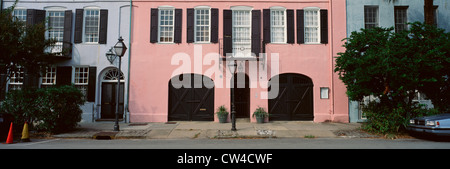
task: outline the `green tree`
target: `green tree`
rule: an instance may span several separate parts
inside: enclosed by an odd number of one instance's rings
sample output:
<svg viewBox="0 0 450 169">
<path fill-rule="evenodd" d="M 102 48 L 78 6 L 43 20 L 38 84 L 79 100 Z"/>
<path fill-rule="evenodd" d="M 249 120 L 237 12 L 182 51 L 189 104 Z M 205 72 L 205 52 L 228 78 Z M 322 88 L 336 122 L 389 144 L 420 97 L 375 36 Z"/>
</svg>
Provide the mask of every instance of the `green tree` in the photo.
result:
<svg viewBox="0 0 450 169">
<path fill-rule="evenodd" d="M 382 28 L 362 29 L 358 32 L 353 32 L 344 44 L 346 51 L 337 55 L 335 71 L 339 73 L 340 79 L 347 85 L 347 94 L 351 100 L 362 101 L 365 96 L 375 96 L 379 98 L 379 103 L 371 107 L 376 107 L 384 112 L 372 112 L 375 113 L 387 113 L 379 117 L 390 117 L 388 121 L 402 117 L 401 123 L 386 123 L 386 125 L 391 125 L 405 124 L 404 120 L 414 115 L 418 107 L 412 101 L 416 91 L 424 93 L 432 100 L 433 104 L 443 112 L 448 112 L 449 87 L 450 45 L 450 34 L 432 25 L 417 22 L 410 24 L 410 30 L 395 33 L 392 28 Z M 397 113 L 395 116 L 389 113 Z M 388 128 L 399 128 L 397 127 L 385 127 Z"/>
<path fill-rule="evenodd" d="M 14 9 L 18 1 L 14 5 L 4 10 L 0 13 L 0 50 L 2 53 L 0 56 L 0 72 L 2 75 L 2 80 L 0 80 L 0 90 L 4 90 L 7 82 L 13 72 L 17 71 L 19 67 L 27 69 L 28 74 L 39 78 L 40 73 L 45 72 L 46 67 L 54 63 L 52 57 L 56 56 L 59 53 L 54 53 L 48 52 L 49 47 L 54 46 L 56 41 L 53 39 L 46 39 L 44 35 L 46 31 L 45 23 L 30 25 L 14 17 L 13 14 Z"/>
</svg>

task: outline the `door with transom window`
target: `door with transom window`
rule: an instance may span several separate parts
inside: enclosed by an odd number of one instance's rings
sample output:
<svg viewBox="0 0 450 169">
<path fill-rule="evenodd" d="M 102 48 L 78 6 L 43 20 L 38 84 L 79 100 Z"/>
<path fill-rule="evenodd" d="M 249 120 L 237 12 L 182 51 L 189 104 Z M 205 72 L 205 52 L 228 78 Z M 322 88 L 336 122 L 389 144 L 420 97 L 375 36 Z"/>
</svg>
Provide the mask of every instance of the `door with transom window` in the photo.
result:
<svg viewBox="0 0 450 169">
<path fill-rule="evenodd" d="M 101 119 L 115 119 L 115 114 L 117 106 L 117 97 L 119 97 L 119 119 L 123 119 L 124 107 L 124 80 L 123 73 L 120 73 L 120 85 L 119 96 L 117 93 L 117 77 L 119 77 L 119 73 L 118 73 L 117 69 L 111 69 L 107 71 L 106 71 L 102 78 L 101 91 Z"/>
</svg>

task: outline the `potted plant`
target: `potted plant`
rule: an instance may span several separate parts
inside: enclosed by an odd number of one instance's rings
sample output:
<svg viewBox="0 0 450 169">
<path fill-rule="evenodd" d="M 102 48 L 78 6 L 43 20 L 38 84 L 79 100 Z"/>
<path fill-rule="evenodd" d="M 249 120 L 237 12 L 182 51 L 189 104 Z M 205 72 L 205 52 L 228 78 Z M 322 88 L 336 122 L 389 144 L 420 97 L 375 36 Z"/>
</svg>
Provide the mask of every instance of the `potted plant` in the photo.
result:
<svg viewBox="0 0 450 169">
<path fill-rule="evenodd" d="M 227 121 L 228 115 L 229 113 L 223 104 L 222 106 L 218 107 L 217 111 L 216 113 L 219 119 L 219 122 L 222 123 L 226 123 Z"/>
<path fill-rule="evenodd" d="M 266 112 L 264 108 L 258 106 L 258 108 L 254 111 L 253 116 L 254 117 L 256 117 L 257 123 L 264 123 L 265 118 L 268 117 L 268 113 Z"/>
</svg>

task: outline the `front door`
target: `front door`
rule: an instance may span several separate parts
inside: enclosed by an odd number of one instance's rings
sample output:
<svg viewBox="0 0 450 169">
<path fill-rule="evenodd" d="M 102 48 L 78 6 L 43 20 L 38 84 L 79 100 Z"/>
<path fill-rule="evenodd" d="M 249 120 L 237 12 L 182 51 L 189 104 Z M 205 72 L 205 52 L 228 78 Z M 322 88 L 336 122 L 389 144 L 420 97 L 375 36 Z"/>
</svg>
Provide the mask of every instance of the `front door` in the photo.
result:
<svg viewBox="0 0 450 169">
<path fill-rule="evenodd" d="M 205 76 L 194 74 L 186 74 L 185 73 L 186 77 L 190 77 L 190 80 L 184 79 L 184 75 L 180 75 L 173 77 L 169 83 L 169 87 L 168 120 L 171 121 L 214 121 L 214 82 L 209 78 Z M 178 88 L 173 86 L 180 85 L 185 81 L 190 82 L 190 87 L 183 86 Z M 181 84 L 176 83 L 181 81 Z M 203 80 L 205 77 L 206 81 Z M 206 87 L 209 86 L 210 88 Z"/>
<path fill-rule="evenodd" d="M 116 104 L 117 88 L 117 83 L 107 82 L 103 82 L 102 85 L 101 109 L 101 119 L 115 119 Z M 124 105 L 124 82 L 120 83 L 120 89 L 119 94 L 120 92 L 119 103 L 119 119 L 123 119 Z"/>
<path fill-rule="evenodd" d="M 277 97 L 273 99 L 269 99 L 268 102 L 269 111 L 270 117 L 269 115 L 270 120 L 306 120 L 308 121 L 313 120 L 314 116 L 313 115 L 313 85 L 312 81 L 309 77 L 298 74 L 289 73 L 285 74 L 281 74 L 274 77 L 268 82 L 271 87 L 279 87 L 279 92 Z M 278 84 L 271 81 L 275 78 L 278 78 Z"/>
<path fill-rule="evenodd" d="M 234 98 L 235 96 L 235 102 L 236 118 L 249 118 L 250 116 L 250 94 L 249 81 L 249 77 L 243 73 L 239 73 L 234 75 L 234 79 L 231 80 L 237 79 L 237 83 L 235 80 L 234 87 L 235 93 Z M 230 102 L 231 104 L 231 99 Z"/>
</svg>

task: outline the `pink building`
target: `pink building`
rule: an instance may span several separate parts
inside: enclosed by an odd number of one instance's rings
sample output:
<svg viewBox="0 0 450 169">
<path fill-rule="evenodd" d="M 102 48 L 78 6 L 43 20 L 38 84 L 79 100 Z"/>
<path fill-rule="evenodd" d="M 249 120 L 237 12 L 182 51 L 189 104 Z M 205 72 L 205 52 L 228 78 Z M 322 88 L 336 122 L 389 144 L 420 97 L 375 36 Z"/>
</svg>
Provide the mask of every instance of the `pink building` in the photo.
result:
<svg viewBox="0 0 450 169">
<path fill-rule="evenodd" d="M 230 60 L 224 58 L 237 58 L 237 87 L 235 91 L 237 118 L 249 118 L 253 122 L 257 121 L 251 116 L 256 108 L 263 107 L 269 112 L 270 116 L 267 120 L 307 120 L 317 122 L 331 121 L 336 122 L 349 122 L 348 103 L 345 85 L 338 79 L 338 75 L 333 72 L 334 58 L 338 52 L 344 51 L 342 39 L 346 38 L 346 13 L 345 0 L 253 0 L 248 2 L 236 0 L 227 1 L 215 0 L 162 0 L 158 1 L 142 0 L 133 0 L 132 19 L 129 110 L 131 122 L 201 121 L 219 121 L 214 111 L 223 104 L 230 112 L 230 88 L 233 76 L 229 68 Z"/>
</svg>

